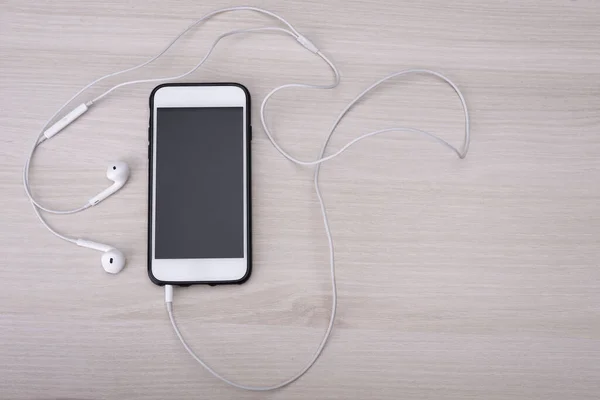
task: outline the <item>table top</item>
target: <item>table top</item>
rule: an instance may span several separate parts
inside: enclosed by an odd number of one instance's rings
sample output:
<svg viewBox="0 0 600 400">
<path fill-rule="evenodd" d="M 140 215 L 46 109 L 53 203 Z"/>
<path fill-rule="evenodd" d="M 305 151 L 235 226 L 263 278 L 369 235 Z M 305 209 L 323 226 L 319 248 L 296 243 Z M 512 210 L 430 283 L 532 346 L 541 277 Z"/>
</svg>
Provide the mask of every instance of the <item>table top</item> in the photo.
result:
<svg viewBox="0 0 600 400">
<path fill-rule="evenodd" d="M 215 399 L 397 398 L 412 399 L 596 399 L 600 390 L 600 79 L 600 3 L 590 0 L 478 2 L 474 0 L 401 2 L 393 1 L 259 1 L 255 4 L 281 14 L 333 59 L 342 73 L 342 85 L 331 91 L 292 90 L 276 95 L 268 116 L 276 137 L 292 154 L 307 159 L 315 157 L 335 116 L 360 91 L 384 75 L 407 68 L 429 68 L 446 74 L 462 88 L 471 111 L 472 141 L 469 155 L 463 161 L 430 139 L 403 133 L 390 133 L 366 140 L 322 167 L 322 186 L 335 242 L 339 303 L 334 333 L 316 365 L 294 385 L 267 395 L 231 389 L 210 376 L 185 353 L 169 325 L 160 288 L 151 283 L 146 274 L 147 163 L 146 132 L 150 83 L 120 89 L 51 141 L 44 143 L 34 157 L 31 180 L 34 193 L 46 204 L 59 208 L 77 207 L 108 184 L 103 171 L 112 159 L 125 159 L 133 169 L 130 181 L 119 194 L 80 215 L 47 217 L 58 231 L 115 245 L 127 255 L 128 265 L 119 276 L 108 276 L 99 265 L 99 253 L 64 242 L 49 234 L 37 220 L 21 186 L 22 168 L 37 131 L 57 108 L 81 87 L 99 76 L 143 62 L 197 17 L 224 5 L 218 2 L 104 1 L 8 1 L 0 5 L 0 141 L 0 239 L 3 257 L 0 297 L 0 399 L 210 398 Z M 329 83 L 331 75 L 318 60 L 284 35 L 258 34 L 225 39 L 203 68 L 185 80 L 191 82 L 235 81 L 247 85 L 253 97 L 253 277 L 242 286 L 184 288 L 176 291 L 176 315 L 193 348 L 226 377 L 248 384 L 272 384 L 291 376 L 308 361 L 326 329 L 331 303 L 327 245 L 312 181 L 313 168 L 301 168 L 283 159 L 268 142 L 258 122 L 258 104 L 273 87 L 290 82 Z M 388 82 L 353 109 L 331 141 L 331 150 L 366 132 L 400 124 L 434 132 L 457 146 L 462 139 L 463 117 L 453 91 L 429 76 L 412 76 Z M 194 65 L 218 34 L 236 28 L 275 25 L 267 18 L 244 12 L 219 16 L 195 30 L 155 65 L 100 85 L 81 98 L 88 99 L 121 80 L 176 74 Z"/>
</svg>

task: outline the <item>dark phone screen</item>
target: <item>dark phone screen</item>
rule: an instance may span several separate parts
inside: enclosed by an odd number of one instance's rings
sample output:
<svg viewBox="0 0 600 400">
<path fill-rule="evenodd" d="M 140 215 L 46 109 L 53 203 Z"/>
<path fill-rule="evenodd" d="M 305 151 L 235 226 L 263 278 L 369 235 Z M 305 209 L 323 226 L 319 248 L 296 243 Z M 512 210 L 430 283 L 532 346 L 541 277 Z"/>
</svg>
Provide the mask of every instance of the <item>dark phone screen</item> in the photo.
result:
<svg viewBox="0 0 600 400">
<path fill-rule="evenodd" d="M 156 149 L 156 168 L 154 172 L 156 180 L 155 259 L 244 258 L 244 111 L 242 107 L 217 107 L 212 108 L 158 108 L 156 116 L 157 129 L 154 145 Z"/>
</svg>

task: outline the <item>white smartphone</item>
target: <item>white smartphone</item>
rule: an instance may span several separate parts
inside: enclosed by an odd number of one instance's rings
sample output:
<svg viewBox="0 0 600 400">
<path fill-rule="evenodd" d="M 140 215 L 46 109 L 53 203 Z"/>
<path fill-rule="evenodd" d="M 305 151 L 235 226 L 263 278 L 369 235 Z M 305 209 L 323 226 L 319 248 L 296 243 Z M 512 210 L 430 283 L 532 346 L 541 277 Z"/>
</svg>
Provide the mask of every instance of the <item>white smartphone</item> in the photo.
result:
<svg viewBox="0 0 600 400">
<path fill-rule="evenodd" d="M 231 83 L 189 84 L 162 84 L 154 89 L 150 97 L 149 153 L 148 230 L 148 273 L 151 280 L 158 285 L 172 284 L 177 285 L 242 283 L 249 278 L 251 271 L 251 242 L 250 149 L 251 135 L 250 112 L 250 94 L 243 85 Z"/>
</svg>

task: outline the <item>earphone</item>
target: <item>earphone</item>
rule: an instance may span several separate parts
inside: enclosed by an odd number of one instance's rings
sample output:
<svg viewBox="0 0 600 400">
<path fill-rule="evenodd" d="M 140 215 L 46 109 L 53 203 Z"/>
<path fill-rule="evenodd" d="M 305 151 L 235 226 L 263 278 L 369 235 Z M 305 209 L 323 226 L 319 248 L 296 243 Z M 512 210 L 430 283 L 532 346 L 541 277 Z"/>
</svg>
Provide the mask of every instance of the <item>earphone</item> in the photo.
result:
<svg viewBox="0 0 600 400">
<path fill-rule="evenodd" d="M 129 168 L 126 162 L 120 161 L 116 161 L 108 166 L 106 174 L 107 178 L 113 182 L 111 186 L 89 200 L 87 201 L 90 206 L 98 205 L 97 204 L 110 196 L 115 193 L 123 187 L 127 181 L 129 177 Z"/>
<path fill-rule="evenodd" d="M 103 252 L 101 259 L 101 263 L 104 270 L 109 273 L 114 274 L 118 273 L 124 268 L 125 264 L 125 257 L 122 252 L 110 246 L 88 240 L 82 239 L 77 239 L 76 244 L 81 247 L 89 248 L 95 250 Z"/>
<path fill-rule="evenodd" d="M 70 210 L 54 210 L 40 205 L 33 197 L 29 187 L 28 173 L 32 153 L 27 160 L 23 177 L 25 190 L 34 208 L 35 213 L 44 226 L 52 233 L 60 238 L 73 243 L 81 247 L 85 247 L 103 252 L 101 259 L 101 264 L 106 273 L 117 274 L 124 268 L 126 260 L 122 252 L 111 246 L 84 239 L 73 239 L 60 234 L 50 227 L 40 213 L 40 209 L 49 213 L 60 214 L 71 214 L 79 212 L 96 205 L 121 189 L 125 184 L 129 177 L 129 168 L 126 162 L 120 161 L 116 161 L 112 163 L 107 167 L 106 174 L 107 178 L 113 182 L 111 186 L 89 199 L 85 205 L 76 209 Z M 36 142 L 36 146 L 48 139 L 46 136 L 43 140 Z"/>
<path fill-rule="evenodd" d="M 189 26 L 177 36 L 159 53 L 142 64 L 98 78 L 80 90 L 55 113 L 45 125 L 36 139 L 25 165 L 23 176 L 25 190 L 39 219 L 50 232 L 62 239 L 78 245 L 103 252 L 102 265 L 108 273 L 118 273 L 125 264 L 125 256 L 113 247 L 88 240 L 71 238 L 59 233 L 49 226 L 42 216 L 39 210 L 59 214 L 70 214 L 82 211 L 99 203 L 120 189 L 126 182 L 130 171 L 125 163 L 114 163 L 108 166 L 107 177 L 114 182 L 110 187 L 92 198 L 82 207 L 71 210 L 52 210 L 43 206 L 32 196 L 29 186 L 29 171 L 31 159 L 36 149 L 40 144 L 56 135 L 82 115 L 92 106 L 118 88 L 133 84 L 174 80 L 183 78 L 198 69 L 207 59 L 218 43 L 225 37 L 243 33 L 271 32 L 283 33 L 292 37 L 302 46 L 325 62 L 334 74 L 334 81 L 329 85 L 320 85 L 293 83 L 279 86 L 266 95 L 260 107 L 261 124 L 270 142 L 283 157 L 299 165 L 315 167 L 314 186 L 319 203 L 329 247 L 329 261 L 332 291 L 331 313 L 327 329 L 317 349 L 307 364 L 296 374 L 283 382 L 269 386 L 251 386 L 235 383 L 214 370 L 196 354 L 186 342 L 179 329 L 175 320 L 173 310 L 173 287 L 165 284 L 165 302 L 170 321 L 177 336 L 188 353 L 209 372 L 215 377 L 232 386 L 242 389 L 256 391 L 265 391 L 278 389 L 288 385 L 303 376 L 314 364 L 321 354 L 331 334 L 335 320 L 337 305 L 337 292 L 335 276 L 335 261 L 332 235 L 330 229 L 325 205 L 319 186 L 319 176 L 321 164 L 340 155 L 351 146 L 368 137 L 391 132 L 416 133 L 431 138 L 452 151 L 461 159 L 465 158 L 469 149 L 470 137 L 469 115 L 465 99 L 458 87 L 448 78 L 437 72 L 424 69 L 412 69 L 393 73 L 379 80 L 368 87 L 353 99 L 340 113 L 333 123 L 326 137 L 318 157 L 314 160 L 299 160 L 288 153 L 276 142 L 266 122 L 266 106 L 270 98 L 278 91 L 289 88 L 332 89 L 340 83 L 340 75 L 334 64 L 310 41 L 295 30 L 291 24 L 281 17 L 269 11 L 254 7 L 231 7 L 214 11 L 207 14 Z M 433 76 L 449 85 L 459 97 L 464 114 L 465 128 L 462 146 L 458 148 L 435 135 L 418 129 L 406 127 L 393 127 L 366 133 L 354 139 L 332 154 L 325 156 L 325 152 L 332 136 L 340 122 L 354 105 L 370 92 L 387 80 L 412 74 L 424 74 Z M 114 86 L 92 100 L 78 106 L 59 120 L 53 123 L 54 119 L 77 97 L 86 90 L 102 80 L 141 68 L 151 63 L 160 57 L 180 38 L 197 25 L 215 15 L 235 11 L 253 11 L 275 18 L 288 28 L 272 27 L 254 28 L 230 31 L 221 35 L 215 40 L 205 56 L 190 70 L 182 74 L 170 77 L 129 81 Z"/>
</svg>

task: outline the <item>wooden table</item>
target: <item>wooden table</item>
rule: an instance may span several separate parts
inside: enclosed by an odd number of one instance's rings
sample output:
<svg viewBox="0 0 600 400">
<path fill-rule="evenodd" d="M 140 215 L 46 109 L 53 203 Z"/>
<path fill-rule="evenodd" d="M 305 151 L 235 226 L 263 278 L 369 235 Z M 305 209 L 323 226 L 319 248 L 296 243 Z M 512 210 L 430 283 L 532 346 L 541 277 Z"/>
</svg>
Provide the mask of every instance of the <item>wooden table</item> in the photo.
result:
<svg viewBox="0 0 600 400">
<path fill-rule="evenodd" d="M 128 266 L 119 276 L 108 276 L 99 265 L 100 254 L 59 240 L 40 226 L 23 191 L 20 174 L 30 145 L 46 119 L 80 87 L 101 75 L 137 64 L 155 53 L 195 18 L 232 2 L 158 1 L 8 1 L 0 4 L 0 190 L 0 240 L 3 258 L 0 280 L 0 399 L 369 399 L 598 399 L 600 388 L 600 3 L 592 0 L 446 1 L 258 1 L 254 4 L 282 14 L 338 64 L 343 83 L 333 91 L 288 91 L 275 98 L 269 116 L 276 136 L 287 150 L 302 158 L 314 158 L 334 117 L 359 91 L 386 74 L 412 67 L 432 68 L 446 74 L 463 89 L 472 113 L 472 144 L 468 159 L 460 160 L 437 143 L 413 135 L 394 133 L 366 140 L 322 168 L 322 182 L 336 247 L 339 305 L 335 331 L 320 360 L 302 380 L 273 394 L 248 393 L 233 389 L 212 378 L 186 354 L 171 329 L 164 308 L 162 290 L 151 283 L 146 275 L 146 132 L 150 84 L 119 89 L 78 122 L 39 149 L 31 170 L 34 193 L 46 204 L 59 208 L 76 207 L 108 185 L 103 170 L 113 158 L 129 161 L 133 176 L 119 195 L 79 215 L 48 218 L 59 231 L 116 245 L 128 256 Z M 271 384 L 288 377 L 304 365 L 322 337 L 330 311 L 328 252 L 312 182 L 312 169 L 296 167 L 279 156 L 264 135 L 258 120 L 258 104 L 271 88 L 287 82 L 330 82 L 328 69 L 286 36 L 258 34 L 225 40 L 205 66 L 187 81 L 239 81 L 249 88 L 254 99 L 253 202 L 255 264 L 252 279 L 243 286 L 187 288 L 176 292 L 176 310 L 182 329 L 198 353 L 226 376 L 248 384 Z M 463 129 L 460 105 L 449 88 L 432 78 L 417 76 L 388 82 L 352 111 L 332 140 L 332 150 L 364 132 L 400 124 L 430 130 L 459 145 Z M 218 34 L 234 28 L 275 25 L 272 21 L 250 13 L 221 15 L 198 29 L 153 66 L 122 79 L 170 75 L 193 66 Z M 120 81 L 120 77 L 89 92 L 84 99 Z"/>
</svg>

